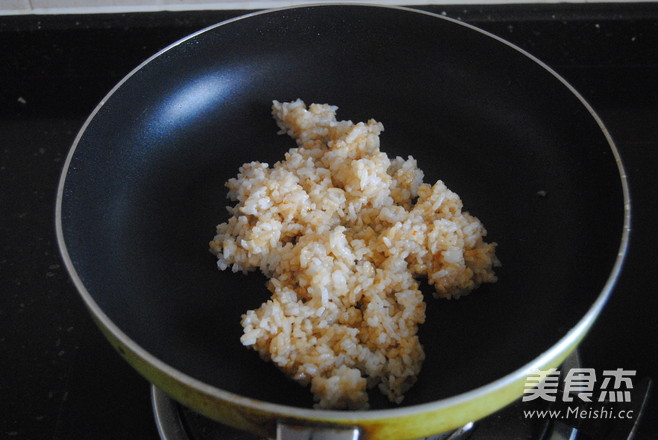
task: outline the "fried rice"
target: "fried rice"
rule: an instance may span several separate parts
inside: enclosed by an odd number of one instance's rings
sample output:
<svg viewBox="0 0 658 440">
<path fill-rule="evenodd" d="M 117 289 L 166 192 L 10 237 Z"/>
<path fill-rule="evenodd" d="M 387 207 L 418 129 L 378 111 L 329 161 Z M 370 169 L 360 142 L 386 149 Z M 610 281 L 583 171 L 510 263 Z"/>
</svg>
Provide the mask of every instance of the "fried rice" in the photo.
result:
<svg viewBox="0 0 658 440">
<path fill-rule="evenodd" d="M 273 101 L 272 112 L 281 133 L 291 136 L 297 143 L 274 165 L 258 162 L 244 163 L 237 176 L 227 181 L 228 196 L 235 204 L 228 207 L 230 219 L 218 225 L 216 235 L 209 245 L 219 269 L 245 273 L 258 269 L 270 279 L 266 284 L 272 296 L 257 309 L 247 311 L 242 317 L 242 344 L 254 350 L 300 384 L 309 385 L 319 409 L 367 409 L 369 388 L 377 387 L 391 402 L 400 403 L 406 391 L 416 382 L 425 356 L 416 331 L 425 319 L 425 302 L 418 283 L 424 278 L 433 287 L 436 298 L 457 298 L 485 283 L 495 282 L 495 243 L 484 242 L 486 231 L 479 220 L 462 209 L 462 200 L 440 180 L 432 185 L 423 182 L 423 173 L 412 156 L 389 158 L 379 147 L 383 125 L 373 120 L 356 123 L 336 120 L 337 106 Z"/>
</svg>

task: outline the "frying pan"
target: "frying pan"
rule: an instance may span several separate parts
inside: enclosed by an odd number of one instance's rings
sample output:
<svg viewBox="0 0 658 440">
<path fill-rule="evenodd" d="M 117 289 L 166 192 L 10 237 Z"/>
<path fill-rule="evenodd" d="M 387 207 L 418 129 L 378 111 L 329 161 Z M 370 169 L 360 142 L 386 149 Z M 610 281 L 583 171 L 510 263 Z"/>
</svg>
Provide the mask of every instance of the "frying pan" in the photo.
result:
<svg viewBox="0 0 658 440">
<path fill-rule="evenodd" d="M 58 189 L 56 224 L 61 253 L 72 278 L 93 317 L 116 350 L 151 382 L 184 404 L 213 419 L 261 435 L 273 437 L 282 426 L 353 427 L 361 438 L 412 439 L 448 430 L 496 411 L 521 396 L 529 369 L 556 367 L 578 345 L 606 302 L 619 273 L 628 241 L 630 206 L 626 180 L 616 148 L 597 114 L 569 84 L 536 58 L 493 35 L 448 18 L 403 8 L 359 5 L 317 5 L 260 12 L 212 26 L 169 46 L 136 68 L 103 99 L 81 129 L 67 159 Z M 359 121 L 373 118 L 385 124 L 381 148 L 392 157 L 414 155 L 429 184 L 439 179 L 461 196 L 466 210 L 482 220 L 502 262 L 497 281 L 455 301 L 433 300 L 426 285 L 427 317 L 419 332 L 427 357 L 417 382 L 400 405 L 391 405 L 372 392 L 369 411 L 313 410 L 310 391 L 297 385 L 240 343 L 240 315 L 269 298 L 263 275 L 219 272 L 207 247 L 217 224 L 227 219 L 225 182 L 236 175 L 241 164 L 255 160 L 274 164 L 294 142 L 280 135 L 270 115 L 271 102 L 297 99 L 339 105 L 338 118 Z M 98 371 L 99 380 L 111 380 Z"/>
</svg>

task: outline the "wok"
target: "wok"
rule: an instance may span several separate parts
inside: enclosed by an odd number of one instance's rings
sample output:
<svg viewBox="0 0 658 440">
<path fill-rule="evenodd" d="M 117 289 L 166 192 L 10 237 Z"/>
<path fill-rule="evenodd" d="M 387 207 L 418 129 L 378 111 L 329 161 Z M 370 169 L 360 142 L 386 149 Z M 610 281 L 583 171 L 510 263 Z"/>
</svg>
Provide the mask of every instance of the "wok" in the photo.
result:
<svg viewBox="0 0 658 440">
<path fill-rule="evenodd" d="M 521 396 L 529 369 L 557 367 L 585 335 L 612 291 L 628 242 L 630 208 L 626 180 L 616 148 L 597 114 L 571 86 L 539 60 L 497 37 L 448 18 L 403 8 L 359 5 L 316 5 L 255 13 L 207 28 L 169 46 L 136 68 L 103 99 L 81 129 L 68 156 L 60 182 L 56 212 L 57 235 L 64 262 L 92 315 L 115 349 L 150 381 L 184 404 L 213 419 L 262 435 L 275 436 L 277 427 L 303 425 L 357 428 L 361 438 L 412 439 L 452 429 L 496 411 Z M 496 271 L 500 280 L 453 302 L 428 298 L 427 317 L 419 332 L 427 357 L 418 381 L 400 405 L 389 404 L 372 392 L 370 411 L 313 410 L 311 394 L 240 344 L 240 315 L 269 298 L 263 275 L 220 272 L 207 248 L 216 224 L 227 219 L 225 182 L 236 175 L 240 165 L 253 160 L 275 163 L 294 142 L 280 135 L 269 113 L 272 99 L 338 104 L 338 119 L 366 120 L 372 117 L 385 125 L 381 148 L 391 156 L 414 156 L 430 184 L 440 179 L 461 196 L 466 209 L 483 221 L 503 266 Z M 99 380 L 112 380 L 98 371 Z"/>
</svg>

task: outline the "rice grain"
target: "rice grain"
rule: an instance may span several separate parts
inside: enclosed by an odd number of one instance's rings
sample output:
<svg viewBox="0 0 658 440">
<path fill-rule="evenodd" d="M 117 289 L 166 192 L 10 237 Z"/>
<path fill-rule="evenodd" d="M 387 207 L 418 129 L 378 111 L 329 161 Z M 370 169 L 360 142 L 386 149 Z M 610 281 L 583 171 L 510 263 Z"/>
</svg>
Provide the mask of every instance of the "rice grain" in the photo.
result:
<svg viewBox="0 0 658 440">
<path fill-rule="evenodd" d="M 369 407 L 367 390 L 376 386 L 391 402 L 400 403 L 406 391 L 415 383 L 425 356 L 417 335 L 418 327 L 425 319 L 425 306 L 418 279 L 424 277 L 435 289 L 435 297 L 456 298 L 485 283 L 495 282 L 495 243 L 485 243 L 486 230 L 478 219 L 463 211 L 461 199 L 440 181 L 432 185 L 423 182 L 423 173 L 413 157 L 391 159 L 378 147 L 383 125 L 373 120 L 365 122 L 337 121 L 335 105 L 306 104 L 299 100 L 287 103 L 273 102 L 272 112 L 281 132 L 295 138 L 297 146 L 289 150 L 283 159 L 271 166 L 258 162 L 244 163 L 237 176 L 227 181 L 228 197 L 236 204 L 227 208 L 232 216 L 217 227 L 217 233 L 210 245 L 219 269 L 245 273 L 258 269 L 269 278 L 267 285 L 272 297 L 257 309 L 247 311 L 242 318 L 242 344 L 254 350 L 300 384 L 309 385 L 319 408 L 362 409 Z"/>
</svg>

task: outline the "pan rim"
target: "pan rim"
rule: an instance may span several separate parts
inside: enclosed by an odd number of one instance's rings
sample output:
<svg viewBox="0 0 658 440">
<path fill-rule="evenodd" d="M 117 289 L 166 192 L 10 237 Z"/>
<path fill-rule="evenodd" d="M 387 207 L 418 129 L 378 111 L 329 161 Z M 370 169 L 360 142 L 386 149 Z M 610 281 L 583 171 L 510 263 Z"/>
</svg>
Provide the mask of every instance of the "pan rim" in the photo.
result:
<svg viewBox="0 0 658 440">
<path fill-rule="evenodd" d="M 403 6 L 362 3 L 337 3 L 319 3 L 273 8 L 249 13 L 205 27 L 167 46 L 145 60 L 132 70 L 107 93 L 87 118 L 75 138 L 64 163 L 57 190 L 55 212 L 55 225 L 57 242 L 61 257 L 78 292 L 97 322 L 145 362 L 184 385 L 204 394 L 251 409 L 309 419 L 342 420 L 368 420 L 403 417 L 420 412 L 436 411 L 453 407 L 483 396 L 492 394 L 526 378 L 532 369 L 540 369 L 576 345 L 592 325 L 610 297 L 620 273 L 627 253 L 631 228 L 631 199 L 627 176 L 617 147 L 605 125 L 593 108 L 577 90 L 552 68 L 527 51 L 496 35 L 470 24 L 439 14 Z M 580 102 L 594 119 L 604 136 L 616 162 L 623 195 L 623 223 L 617 256 L 604 285 L 596 299 L 578 323 L 546 351 L 527 364 L 498 379 L 463 393 L 430 402 L 402 407 L 371 410 L 344 411 L 304 408 L 248 398 L 232 392 L 213 386 L 194 378 L 162 361 L 143 348 L 127 335 L 109 318 L 92 297 L 79 276 L 69 254 L 64 237 L 62 218 L 62 208 L 66 180 L 72 159 L 83 136 L 92 120 L 116 91 L 135 74 L 155 59 L 184 42 L 213 29 L 256 16 L 275 13 L 292 9 L 334 7 L 383 8 L 420 14 L 447 21 L 480 33 L 512 48 L 539 65 L 565 86 Z"/>
</svg>

